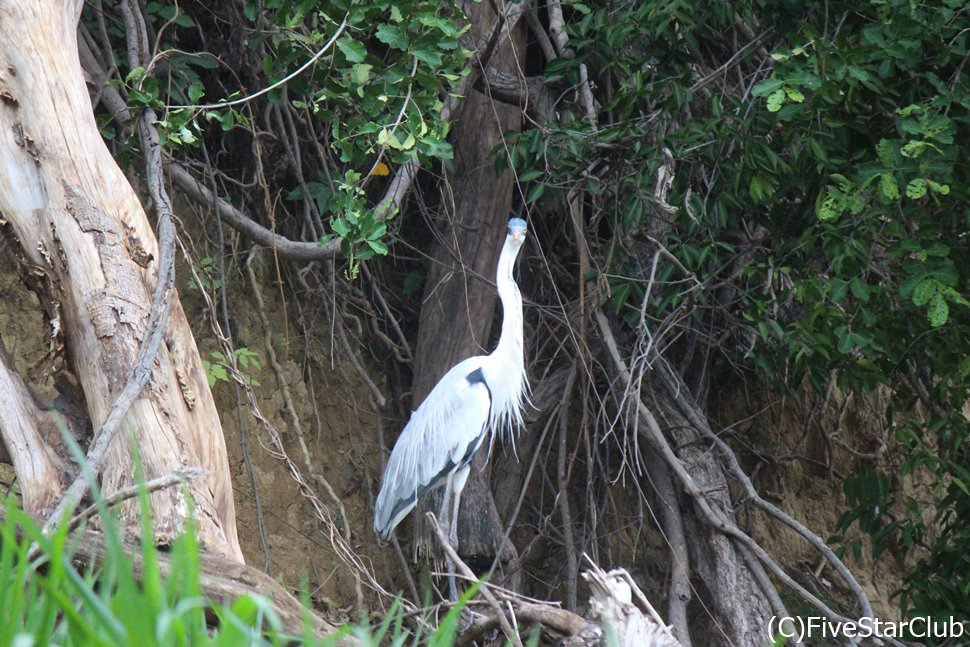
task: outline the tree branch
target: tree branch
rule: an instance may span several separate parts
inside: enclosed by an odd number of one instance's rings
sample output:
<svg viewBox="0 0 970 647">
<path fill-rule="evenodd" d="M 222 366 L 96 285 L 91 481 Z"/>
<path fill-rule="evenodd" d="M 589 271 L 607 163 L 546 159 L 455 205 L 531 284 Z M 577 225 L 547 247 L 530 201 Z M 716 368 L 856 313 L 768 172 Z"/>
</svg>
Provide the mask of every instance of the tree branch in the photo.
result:
<svg viewBox="0 0 970 647">
<path fill-rule="evenodd" d="M 691 496 L 709 524 L 715 529 L 743 545 L 767 567 L 779 580 L 828 617 L 841 622 L 852 623 L 851 619 L 833 610 L 818 597 L 806 589 L 785 572 L 769 554 L 751 537 L 740 529 L 731 519 L 711 505 L 706 495 L 689 474 L 668 443 L 653 414 L 642 401 L 637 401 L 638 414 L 645 424 L 639 431 L 661 454 L 686 491 Z M 627 385 L 633 382 L 625 361 L 620 356 L 616 342 L 605 315 L 597 308 L 595 315 L 610 354 L 621 378 Z M 890 644 L 903 645 L 898 641 L 887 639 Z"/>
<path fill-rule="evenodd" d="M 192 199 L 218 210 L 219 215 L 228 224 L 258 245 L 274 250 L 277 256 L 282 259 L 305 262 L 332 259 L 340 250 L 340 240 L 332 240 L 322 245 L 315 242 L 293 241 L 276 233 L 254 221 L 228 202 L 212 193 L 213 192 L 176 161 L 170 160 L 167 165 L 168 173 L 174 184 Z"/>
<path fill-rule="evenodd" d="M 522 77 L 498 70 L 490 66 L 485 69 L 485 73 L 476 83 L 476 88 L 483 92 L 487 90 L 492 97 L 502 102 L 517 106 L 528 111 L 539 124 L 549 124 L 555 120 L 555 97 L 541 76 Z"/>
<path fill-rule="evenodd" d="M 447 556 L 461 572 L 463 576 L 473 582 L 478 579 L 468 566 L 463 562 L 442 532 L 433 512 L 428 511 L 426 515 L 430 526 L 438 540 L 441 547 Z M 499 623 L 506 636 L 517 647 L 523 647 L 522 643 L 517 631 L 513 629 L 506 616 L 504 611 L 491 591 L 483 584 L 480 590 L 483 595 L 495 612 Z"/>
</svg>

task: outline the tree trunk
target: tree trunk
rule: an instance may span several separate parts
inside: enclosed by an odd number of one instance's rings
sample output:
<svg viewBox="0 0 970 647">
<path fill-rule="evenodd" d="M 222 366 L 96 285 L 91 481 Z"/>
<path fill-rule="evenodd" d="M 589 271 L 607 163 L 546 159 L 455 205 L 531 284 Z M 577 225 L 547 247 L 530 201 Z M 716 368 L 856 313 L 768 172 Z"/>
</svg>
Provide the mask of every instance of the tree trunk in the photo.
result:
<svg viewBox="0 0 970 647">
<path fill-rule="evenodd" d="M 497 295 L 493 277 L 510 213 L 514 177 L 507 171 L 496 177 L 492 150 L 502 141 L 502 133 L 521 126 L 521 109 L 497 102 L 477 91 L 471 91 L 461 108 L 454 131 L 463 134 L 454 140 L 454 173 L 442 189 L 442 239 L 435 245 L 421 312 L 414 366 L 413 405 L 417 406 L 452 365 L 468 357 L 492 351 L 491 333 Z M 475 563 L 490 565 L 502 538 L 501 522 L 489 486 L 488 472 L 484 470 L 488 451 L 481 451 L 476 457 L 461 499 L 458 532 L 460 553 Z M 492 4 L 484 3 L 469 5 L 473 37 L 481 41 L 489 35 L 497 20 Z M 416 543 L 419 554 L 434 551 L 434 537 L 428 530 L 423 511 L 432 509 L 437 515 L 440 498 L 431 496 L 417 511 Z M 492 58 L 490 64 L 511 72 L 516 69 L 513 49 L 509 43 L 520 49 L 525 35 L 517 28 Z"/>
<path fill-rule="evenodd" d="M 146 327 L 157 270 L 157 241 L 139 200 L 101 139 L 78 60 L 77 27 L 82 1 L 10 0 L 0 6 L 0 155 L 0 208 L 33 271 L 42 274 L 40 302 L 55 305 L 58 319 L 52 321 L 63 334 L 67 357 L 83 389 L 93 428 L 98 429 L 133 369 L 135 356 Z M 186 486 L 193 499 L 198 535 L 203 547 L 241 562 L 225 443 L 219 418 L 201 365 L 199 354 L 177 295 L 173 292 L 168 326 L 148 384 L 129 411 L 103 468 L 101 485 L 106 495 L 133 483 L 132 447 L 137 450 L 146 480 L 185 466 L 203 467 L 208 476 Z M 189 509 L 182 490 L 170 489 L 150 495 L 156 541 L 167 542 L 184 528 Z M 137 504 L 133 502 L 122 507 L 123 522 L 137 523 Z M 37 490 L 24 495 L 48 502 L 52 494 Z M 23 448 L 6 440 L 10 454 L 23 454 Z M 4 429 L 12 423 L 5 407 Z M 17 469 L 23 486 L 29 483 Z"/>
<path fill-rule="evenodd" d="M 47 443 L 42 432 L 42 426 L 49 421 L 37 405 L 23 380 L 14 368 L 12 359 L 0 341 L 0 398 L 0 436 L 15 470 L 22 495 L 23 509 L 31 514 L 45 514 L 54 506 L 62 493 L 61 473 L 58 458 Z"/>
<path fill-rule="evenodd" d="M 709 593 L 708 600 L 718 621 L 708 626 L 708 645 L 757 645 L 765 639 L 765 631 L 771 616 L 770 605 L 737 545 L 725 534 L 711 530 L 710 524 L 695 505 L 682 506 L 690 562 Z M 666 424 L 667 431 L 678 456 L 684 464 L 693 480 L 705 493 L 710 504 L 729 518 L 734 518 L 734 507 L 726 474 L 718 460 L 717 453 L 708 447 L 677 405 L 663 394 L 661 385 L 657 385 L 655 407 Z"/>
</svg>

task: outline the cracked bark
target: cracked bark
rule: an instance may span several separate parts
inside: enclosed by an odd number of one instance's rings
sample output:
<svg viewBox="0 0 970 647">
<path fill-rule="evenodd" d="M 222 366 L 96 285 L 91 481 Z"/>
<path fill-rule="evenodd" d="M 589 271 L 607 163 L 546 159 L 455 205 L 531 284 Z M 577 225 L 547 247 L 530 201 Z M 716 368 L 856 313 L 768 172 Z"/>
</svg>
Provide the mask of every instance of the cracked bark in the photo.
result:
<svg viewBox="0 0 970 647">
<path fill-rule="evenodd" d="M 0 208 L 29 262 L 52 274 L 59 286 L 67 357 L 82 386 L 93 427 L 99 428 L 132 370 L 145 327 L 157 274 L 157 241 L 141 204 L 100 137 L 78 59 L 77 24 L 81 3 L 71 0 L 5 2 L 0 22 L 0 92 L 6 98 L 0 106 Z M 199 354 L 177 295 L 173 290 L 167 328 L 148 383 L 127 414 L 102 472 L 102 487 L 107 495 L 133 483 L 131 446 L 137 447 L 146 479 L 187 467 L 202 467 L 208 476 L 186 486 L 194 501 L 199 538 L 204 548 L 241 562 L 228 464 L 221 424 L 202 369 Z M 167 542 L 184 527 L 188 510 L 181 488 L 151 494 L 154 533 L 158 542 Z M 135 502 L 122 507 L 123 522 L 137 528 L 139 511 Z"/>
</svg>

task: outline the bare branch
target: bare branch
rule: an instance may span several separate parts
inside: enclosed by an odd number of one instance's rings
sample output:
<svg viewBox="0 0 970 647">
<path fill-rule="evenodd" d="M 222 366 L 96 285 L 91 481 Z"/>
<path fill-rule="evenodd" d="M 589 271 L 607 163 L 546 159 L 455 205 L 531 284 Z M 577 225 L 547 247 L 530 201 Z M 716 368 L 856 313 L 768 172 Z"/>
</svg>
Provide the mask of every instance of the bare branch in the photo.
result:
<svg viewBox="0 0 970 647">
<path fill-rule="evenodd" d="M 167 164 L 168 172 L 175 185 L 193 199 L 217 209 L 221 217 L 232 227 L 260 246 L 274 250 L 278 258 L 295 261 L 314 261 L 331 259 L 339 252 L 340 244 L 338 240 L 333 240 L 321 245 L 315 242 L 307 242 L 293 241 L 277 234 L 248 217 L 226 201 L 216 195 L 200 181 L 195 178 L 182 166 L 173 160 Z"/>
<path fill-rule="evenodd" d="M 301 74 L 312 65 L 332 47 L 346 28 L 349 14 L 345 14 L 331 38 L 309 60 L 296 70 L 278 81 L 254 93 L 238 99 L 203 105 L 187 105 L 165 106 L 169 109 L 189 108 L 197 110 L 218 109 L 231 107 L 244 104 L 268 93 L 284 85 Z"/>
<path fill-rule="evenodd" d="M 474 581 L 478 579 L 468 566 L 462 561 L 441 530 L 433 512 L 426 513 L 429 524 L 446 556 L 455 564 L 465 578 Z M 523 647 L 521 640 L 509 622 L 502 607 L 487 586 L 483 584 L 480 590 L 495 612 L 504 633 L 517 647 Z"/>
<path fill-rule="evenodd" d="M 186 468 L 151 480 L 121 489 L 103 500 L 103 504 L 106 508 L 110 508 L 136 496 L 142 491 L 149 493 L 183 483 L 187 481 L 204 477 L 205 471 L 195 468 Z M 100 505 L 93 504 L 72 517 L 68 524 L 69 530 L 74 531 L 86 520 L 98 514 Z"/>
</svg>

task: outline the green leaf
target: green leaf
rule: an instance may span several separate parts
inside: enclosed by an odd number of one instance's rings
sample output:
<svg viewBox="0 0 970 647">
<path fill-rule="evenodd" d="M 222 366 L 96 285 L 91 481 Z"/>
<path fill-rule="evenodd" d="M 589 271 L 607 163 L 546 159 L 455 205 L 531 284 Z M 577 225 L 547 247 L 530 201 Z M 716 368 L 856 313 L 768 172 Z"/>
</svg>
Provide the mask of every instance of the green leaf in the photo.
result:
<svg viewBox="0 0 970 647">
<path fill-rule="evenodd" d="M 139 66 L 134 68 L 126 75 L 125 79 L 125 83 L 130 83 L 133 81 L 140 80 L 145 77 L 146 68 Z"/>
<path fill-rule="evenodd" d="M 932 297 L 937 294 L 938 290 L 937 281 L 931 278 L 923 278 L 917 285 L 913 293 L 912 300 L 915 306 L 922 306 L 929 302 Z"/>
<path fill-rule="evenodd" d="M 401 26 L 386 24 L 382 24 L 377 27 L 376 34 L 376 38 L 380 41 L 395 49 L 406 51 L 409 44 L 406 31 Z"/>
<path fill-rule="evenodd" d="M 818 220 L 827 221 L 831 221 L 836 219 L 842 214 L 838 198 L 834 195 L 829 194 L 820 201 L 817 214 Z"/>
<path fill-rule="evenodd" d="M 383 255 L 387 255 L 389 250 L 388 246 L 382 241 L 378 240 L 367 240 L 368 245 L 376 254 Z"/>
<path fill-rule="evenodd" d="M 782 108 L 786 96 L 783 89 L 779 89 L 767 96 L 766 107 L 769 112 L 776 113 Z"/>
<path fill-rule="evenodd" d="M 188 92 L 188 96 L 190 103 L 195 104 L 199 102 L 199 101 L 205 93 L 204 85 L 198 81 L 194 81 L 189 85 Z"/>
<path fill-rule="evenodd" d="M 363 63 L 359 63 L 352 66 L 351 71 L 351 78 L 357 83 L 361 85 L 367 83 L 371 76 L 371 70 L 373 69 L 373 65 Z"/>
<path fill-rule="evenodd" d="M 331 221 L 331 227 L 336 234 L 342 238 L 347 237 L 350 233 L 350 225 L 342 218 L 336 218 Z"/>
<path fill-rule="evenodd" d="M 933 297 L 928 308 L 927 315 L 930 323 L 932 327 L 937 328 L 942 326 L 947 322 L 949 313 L 949 306 L 941 294 L 937 293 Z"/>
<path fill-rule="evenodd" d="M 822 84 L 821 78 L 806 70 L 797 70 L 786 77 L 785 82 L 792 86 L 806 87 L 810 90 L 814 91 L 819 89 Z"/>
<path fill-rule="evenodd" d="M 849 286 L 853 296 L 863 302 L 867 302 L 869 300 L 870 288 L 860 277 L 856 276 L 850 281 Z"/>
<path fill-rule="evenodd" d="M 532 186 L 528 193 L 526 201 L 529 203 L 532 203 L 539 199 L 543 194 L 545 190 L 546 186 L 544 183 L 537 183 Z"/>
<path fill-rule="evenodd" d="M 751 94 L 755 97 L 759 97 L 771 95 L 782 88 L 784 84 L 782 80 L 774 78 L 759 81 L 753 88 Z"/>
<path fill-rule="evenodd" d="M 434 68 L 440 67 L 443 61 L 440 55 L 432 49 L 424 48 L 414 49 L 413 53 L 414 57 L 430 66 Z"/>
<path fill-rule="evenodd" d="M 364 61 L 367 55 L 367 51 L 364 44 L 346 35 L 338 39 L 336 44 L 349 62 L 354 63 L 359 63 Z"/>
<path fill-rule="evenodd" d="M 750 182 L 749 189 L 749 194 L 755 202 L 761 202 L 767 197 L 771 195 L 771 187 L 770 182 L 759 175 L 753 175 Z"/>
<path fill-rule="evenodd" d="M 892 141 L 885 139 L 880 139 L 875 148 L 878 158 L 884 167 L 891 168 L 894 166 L 894 147 Z"/>
<path fill-rule="evenodd" d="M 882 193 L 888 200 L 898 200 L 900 196 L 899 187 L 895 178 L 891 173 L 880 173 L 879 185 Z"/>
<path fill-rule="evenodd" d="M 830 281 L 828 291 L 828 295 L 831 300 L 836 303 L 842 300 L 847 295 L 849 288 L 849 283 L 842 279 L 835 278 Z"/>
<path fill-rule="evenodd" d="M 784 89 L 787 96 L 790 100 L 796 103 L 800 103 L 804 102 L 805 98 L 804 94 L 796 89 L 789 87 L 785 87 Z"/>
<path fill-rule="evenodd" d="M 927 184 L 925 179 L 921 178 L 915 178 L 908 183 L 906 187 L 906 194 L 907 198 L 915 200 L 924 197 L 927 192 Z"/>
<path fill-rule="evenodd" d="M 851 352 L 854 346 L 854 336 L 850 333 L 844 334 L 839 338 L 837 349 L 842 355 L 848 354 Z"/>
<path fill-rule="evenodd" d="M 917 158 L 931 145 L 926 142 L 921 140 L 914 140 L 905 144 L 900 150 L 901 155 L 908 158 Z"/>
</svg>

